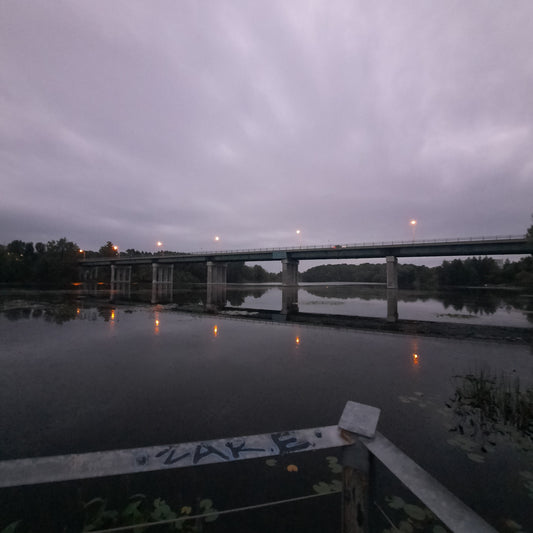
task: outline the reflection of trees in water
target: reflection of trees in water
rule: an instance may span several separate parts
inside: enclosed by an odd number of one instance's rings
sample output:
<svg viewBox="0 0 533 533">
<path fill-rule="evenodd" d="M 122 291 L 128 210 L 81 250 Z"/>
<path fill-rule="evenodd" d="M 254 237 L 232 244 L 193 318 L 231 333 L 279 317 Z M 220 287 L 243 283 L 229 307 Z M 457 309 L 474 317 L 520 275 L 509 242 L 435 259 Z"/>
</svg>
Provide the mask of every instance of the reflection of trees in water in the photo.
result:
<svg viewBox="0 0 533 533">
<path fill-rule="evenodd" d="M 502 300 L 501 295 L 493 292 L 485 291 L 475 291 L 461 290 L 442 293 L 439 296 L 445 308 L 451 307 L 456 311 L 466 311 L 472 314 L 494 314 L 502 304 Z"/>
<path fill-rule="evenodd" d="M 368 287 L 353 285 L 328 285 L 324 286 L 306 286 L 302 287 L 305 291 L 314 296 L 322 298 L 341 299 L 352 299 L 356 298 L 366 300 L 373 300 L 377 299 L 386 300 L 387 297 L 386 288 L 382 287 Z"/>
<path fill-rule="evenodd" d="M 514 309 L 527 310 L 528 303 L 527 299 L 521 297 L 518 293 L 505 291 L 475 290 L 463 290 L 444 292 L 439 294 L 439 298 L 446 308 L 451 307 L 457 311 L 461 311 L 465 310 L 472 314 L 493 314 L 499 309 L 503 309 L 510 311 Z"/>
<path fill-rule="evenodd" d="M 523 310 L 526 311 L 527 320 L 532 323 L 533 323 L 533 298 L 530 297 L 526 303 L 525 302 Z"/>
<path fill-rule="evenodd" d="M 446 405 L 452 410 L 454 417 L 452 431 L 457 433 L 459 438 L 452 442 L 468 451 L 476 451 L 472 448 L 461 444 L 460 438 L 465 437 L 474 442 L 477 448 L 484 453 L 490 451 L 490 446 L 495 446 L 498 438 L 504 437 L 519 445 L 522 449 L 533 450 L 533 389 L 521 389 L 518 376 L 511 377 L 503 375 L 496 377 L 482 370 L 474 374 L 459 375 L 454 377 L 455 390 L 454 395 Z M 484 456 L 473 455 L 472 459 L 482 461 Z"/>
<path fill-rule="evenodd" d="M 533 299 L 522 297 L 519 293 L 504 291 L 493 291 L 484 289 L 476 290 L 461 289 L 443 292 L 417 291 L 398 291 L 398 302 L 411 302 L 435 300 L 441 303 L 446 309 L 450 307 L 457 312 L 467 312 L 471 314 L 493 314 L 502 308 L 508 311 L 518 309 L 526 312 L 528 320 L 533 322 Z M 387 300 L 387 289 L 383 287 L 367 287 L 355 285 L 325 285 L 321 286 L 306 286 L 301 288 L 315 297 L 337 299 Z"/>
<path fill-rule="evenodd" d="M 242 305 L 247 297 L 250 296 L 256 299 L 260 298 L 271 288 L 261 288 L 255 287 L 246 289 L 242 288 L 234 289 L 228 289 L 226 295 L 229 302 L 232 307 L 238 307 Z"/>
<path fill-rule="evenodd" d="M 52 322 L 57 324 L 61 324 L 71 320 L 77 318 L 77 308 L 75 305 L 62 304 L 52 306 L 54 307 L 44 308 L 24 307 L 5 310 L 4 313 L 8 320 L 13 321 L 24 319 L 39 318 L 43 318 L 48 322 Z"/>
</svg>

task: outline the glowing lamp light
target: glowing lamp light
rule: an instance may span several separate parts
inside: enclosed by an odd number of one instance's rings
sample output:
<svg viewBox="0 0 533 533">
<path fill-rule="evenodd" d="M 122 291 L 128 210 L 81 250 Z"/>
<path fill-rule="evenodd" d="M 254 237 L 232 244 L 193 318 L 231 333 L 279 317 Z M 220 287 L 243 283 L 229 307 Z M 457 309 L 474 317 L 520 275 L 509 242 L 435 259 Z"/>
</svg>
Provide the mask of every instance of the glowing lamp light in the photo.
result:
<svg viewBox="0 0 533 533">
<path fill-rule="evenodd" d="M 417 221 L 416 219 L 412 219 L 410 222 L 411 228 L 412 226 L 413 242 L 415 238 L 415 233 L 416 229 Z"/>
<path fill-rule="evenodd" d="M 414 353 L 412 354 L 413 362 L 416 366 L 419 362 L 419 355 L 416 353 Z"/>
<path fill-rule="evenodd" d="M 296 337 L 295 341 L 298 346 L 300 343 L 300 337 Z"/>
<path fill-rule="evenodd" d="M 218 326 L 216 325 L 214 325 L 213 329 L 213 333 L 215 337 L 218 335 Z"/>
</svg>

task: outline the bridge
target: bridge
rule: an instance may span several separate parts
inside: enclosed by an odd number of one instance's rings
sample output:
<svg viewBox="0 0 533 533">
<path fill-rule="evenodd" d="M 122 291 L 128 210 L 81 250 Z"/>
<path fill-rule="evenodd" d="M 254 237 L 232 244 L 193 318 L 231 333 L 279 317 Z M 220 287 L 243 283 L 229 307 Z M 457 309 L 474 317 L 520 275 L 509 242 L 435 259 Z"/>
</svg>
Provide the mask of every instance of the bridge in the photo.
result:
<svg viewBox="0 0 533 533">
<path fill-rule="evenodd" d="M 520 255 L 533 254 L 533 242 L 523 235 L 454 239 L 327 245 L 300 247 L 263 248 L 256 249 L 198 252 L 162 255 L 94 258 L 80 260 L 79 264 L 85 271 L 85 278 L 94 278 L 88 275 L 88 268 L 111 266 L 111 282 L 131 282 L 131 268 L 136 265 L 152 265 L 153 272 L 152 283 L 169 283 L 172 279 L 173 265 L 187 263 L 205 263 L 207 267 L 207 284 L 225 284 L 227 262 L 253 262 L 280 261 L 282 265 L 282 285 L 295 287 L 298 283 L 298 265 L 301 260 L 369 259 L 384 258 L 387 263 L 387 288 L 397 288 L 397 262 L 399 257 L 436 257 L 504 255 Z"/>
</svg>

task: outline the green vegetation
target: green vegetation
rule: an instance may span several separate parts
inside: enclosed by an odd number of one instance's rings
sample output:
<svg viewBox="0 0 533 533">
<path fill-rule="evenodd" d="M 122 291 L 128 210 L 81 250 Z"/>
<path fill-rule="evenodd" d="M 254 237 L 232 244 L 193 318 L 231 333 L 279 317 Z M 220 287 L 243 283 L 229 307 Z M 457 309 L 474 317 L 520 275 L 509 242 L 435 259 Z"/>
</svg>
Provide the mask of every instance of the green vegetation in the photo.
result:
<svg viewBox="0 0 533 533">
<path fill-rule="evenodd" d="M 6 246 L 0 245 L 0 282 L 7 283 L 18 283 L 27 282 L 61 284 L 67 284 L 77 280 L 78 276 L 78 270 L 77 261 L 81 258 L 78 245 L 63 238 L 57 241 L 50 241 L 46 244 L 39 242 L 34 246 L 32 242 L 24 242 L 20 240 L 14 240 Z"/>
<path fill-rule="evenodd" d="M 420 266 L 409 264 L 398 264 L 398 282 L 400 287 L 406 289 L 432 289 L 438 287 L 461 286 L 478 286 L 511 285 L 527 287 L 533 287 L 533 257 L 529 256 L 514 262 L 506 261 L 501 265 L 491 257 L 459 259 L 443 262 L 441 266 L 435 267 Z M 325 265 L 314 267 L 302 273 L 301 280 L 305 282 L 353 282 L 386 283 L 386 264 L 371 264 L 365 263 L 360 265 L 349 264 Z"/>
<path fill-rule="evenodd" d="M 158 525 L 157 531 L 191 533 L 199 532 L 204 530 L 204 523 L 214 522 L 220 515 L 210 499 L 198 499 L 196 506 L 180 504 L 173 508 L 162 498 L 151 498 L 143 494 L 135 494 L 117 508 L 111 506 L 107 499 L 97 497 L 87 502 L 81 502 L 77 516 L 63 518 L 73 523 L 70 530 L 86 532 L 119 528 L 136 533 L 142 533 Z M 1 529 L 0 533 L 29 533 L 40 530 L 35 528 L 33 524 L 25 520 L 18 520 Z"/>
<path fill-rule="evenodd" d="M 78 263 L 81 258 L 104 257 L 128 257 L 139 256 L 180 255 L 182 252 L 160 251 L 153 253 L 130 249 L 122 252 L 109 240 L 96 251 L 81 250 L 77 244 L 62 237 L 59 241 L 51 241 L 46 244 L 15 240 L 6 245 L 0 245 L 0 283 L 48 284 L 55 286 L 66 286 L 79 280 Z M 269 273 L 258 264 L 250 267 L 241 262 L 228 264 L 227 281 L 231 283 L 259 283 L 279 281 L 280 274 Z M 181 284 L 206 283 L 206 265 L 199 263 L 174 265 L 174 281 Z M 133 282 L 152 282 L 152 265 L 140 265 L 133 270 Z"/>
</svg>

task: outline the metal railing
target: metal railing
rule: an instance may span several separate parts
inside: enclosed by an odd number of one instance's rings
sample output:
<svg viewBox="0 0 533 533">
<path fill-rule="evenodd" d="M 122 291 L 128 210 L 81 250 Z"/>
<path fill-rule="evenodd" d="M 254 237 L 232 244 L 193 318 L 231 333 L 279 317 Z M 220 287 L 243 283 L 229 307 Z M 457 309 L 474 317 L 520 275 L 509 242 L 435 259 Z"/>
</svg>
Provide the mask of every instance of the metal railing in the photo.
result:
<svg viewBox="0 0 533 533">
<path fill-rule="evenodd" d="M 289 252 L 301 252 L 318 250 L 379 248 L 386 246 L 409 246 L 428 245 L 477 243 L 511 241 L 522 241 L 527 237 L 524 235 L 501 235 L 497 236 L 464 237 L 435 239 L 391 241 L 376 241 L 357 243 L 319 244 L 315 245 L 278 247 L 234 249 L 224 250 L 205 250 L 163 254 L 159 253 L 151 255 L 129 256 L 123 255 L 119 255 L 112 257 L 98 257 L 81 260 L 79 263 L 99 261 L 107 261 L 117 259 L 138 259 L 165 258 L 189 256 L 214 256 L 256 253 Z"/>
<path fill-rule="evenodd" d="M 258 435 L 151 447 L 3 461 L 0 462 L 0 487 L 9 487 L 179 468 L 275 456 L 323 449 L 343 447 L 343 480 L 342 491 L 343 533 L 369 533 L 369 453 L 373 455 L 439 518 L 451 531 L 461 533 L 495 533 L 494 529 L 380 433 L 376 431 L 380 414 L 379 408 L 348 401 L 337 426 L 331 426 Z M 279 504 L 319 496 L 314 494 L 287 500 L 263 503 L 253 506 L 222 511 L 227 513 Z M 136 525 L 108 529 L 103 531 L 123 531 L 140 527 Z M 172 521 L 145 523 L 149 527 Z M 189 516 L 172 520 L 181 521 L 193 518 Z"/>
</svg>

